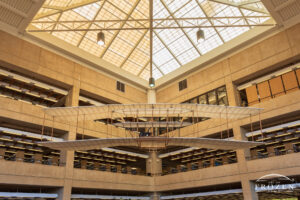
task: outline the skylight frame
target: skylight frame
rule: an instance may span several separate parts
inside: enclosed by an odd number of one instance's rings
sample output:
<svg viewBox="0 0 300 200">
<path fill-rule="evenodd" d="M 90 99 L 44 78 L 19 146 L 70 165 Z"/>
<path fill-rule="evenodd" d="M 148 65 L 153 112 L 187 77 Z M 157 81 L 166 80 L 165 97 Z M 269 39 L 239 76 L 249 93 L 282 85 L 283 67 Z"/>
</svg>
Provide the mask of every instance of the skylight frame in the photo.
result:
<svg viewBox="0 0 300 200">
<path fill-rule="evenodd" d="M 167 18 L 174 19 L 176 26 L 182 26 L 175 19 L 181 17 L 186 17 L 192 14 L 198 17 L 206 17 L 200 25 L 204 24 L 210 26 L 227 23 L 247 25 L 247 27 L 229 28 L 225 28 L 213 27 L 204 29 L 206 37 L 205 41 L 201 43 L 196 42 L 195 32 L 199 29 L 182 28 L 176 29 L 154 30 L 154 40 L 158 40 L 159 48 L 154 45 L 153 61 L 153 66 L 157 79 L 169 73 L 218 47 L 236 37 L 249 30 L 257 23 L 264 23 L 268 18 L 259 18 L 259 16 L 265 16 L 262 3 L 255 3 L 245 6 L 239 4 L 244 0 L 187 0 L 178 2 L 173 0 L 154 0 L 154 18 Z M 64 32 L 55 32 L 55 28 L 63 25 L 55 23 L 51 28 L 50 34 L 51 34 L 63 40 L 111 63 L 144 79 L 148 79 L 146 74 L 149 73 L 149 44 L 145 45 L 149 39 L 149 35 L 146 30 L 122 31 L 105 31 L 106 46 L 102 47 L 96 44 L 96 32 L 92 31 Z M 46 19 L 56 21 L 65 20 L 66 13 L 77 13 L 78 17 L 69 17 L 73 19 L 83 17 L 92 22 L 78 26 L 83 28 L 101 29 L 106 27 L 91 21 L 101 18 L 123 20 L 125 19 L 148 18 L 147 10 L 148 0 L 122 0 L 121 2 L 116 0 L 104 0 L 100 1 L 90 0 L 47 0 L 44 6 L 38 14 L 36 19 L 44 20 Z M 230 19 L 225 22 L 225 20 L 207 18 L 213 16 L 241 16 L 239 20 Z M 93 15 L 88 11 L 88 7 L 93 8 Z M 256 16 L 257 18 L 250 19 L 246 16 Z M 55 19 L 49 19 L 55 15 L 59 16 Z M 62 27 L 71 30 L 72 26 Z M 161 52 L 167 52 L 164 56 Z M 114 26 L 119 27 L 116 23 Z"/>
</svg>

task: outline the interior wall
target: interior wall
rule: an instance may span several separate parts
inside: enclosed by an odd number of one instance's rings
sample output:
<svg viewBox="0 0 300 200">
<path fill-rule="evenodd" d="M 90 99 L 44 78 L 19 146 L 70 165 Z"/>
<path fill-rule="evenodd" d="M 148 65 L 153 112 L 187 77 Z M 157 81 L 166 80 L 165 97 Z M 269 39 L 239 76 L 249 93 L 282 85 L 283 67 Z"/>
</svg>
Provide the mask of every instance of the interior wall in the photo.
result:
<svg viewBox="0 0 300 200">
<path fill-rule="evenodd" d="M 143 103 L 147 102 L 147 92 L 141 89 L 138 89 L 129 85 L 126 85 L 125 93 L 116 90 L 116 82 L 117 80 L 100 73 L 96 70 L 90 69 L 55 53 L 49 51 L 29 42 L 4 32 L 0 30 L 0 63 L 10 69 L 30 75 L 40 79 L 45 79 L 46 76 L 49 82 L 49 80 L 56 84 L 66 85 L 70 87 L 75 84 L 79 84 L 81 89 L 107 98 L 120 103 Z"/>
</svg>

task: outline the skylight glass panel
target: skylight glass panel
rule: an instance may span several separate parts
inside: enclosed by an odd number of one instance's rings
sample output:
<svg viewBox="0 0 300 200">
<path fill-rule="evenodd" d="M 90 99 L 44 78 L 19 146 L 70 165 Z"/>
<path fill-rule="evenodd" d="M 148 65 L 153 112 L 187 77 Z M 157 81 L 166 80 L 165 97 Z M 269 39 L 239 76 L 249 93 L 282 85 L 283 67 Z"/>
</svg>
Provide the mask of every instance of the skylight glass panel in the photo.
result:
<svg viewBox="0 0 300 200">
<path fill-rule="evenodd" d="M 53 32 L 53 35 L 67 42 L 72 44 L 73 45 L 77 45 L 79 41 L 82 37 L 82 32 L 75 32 L 69 31 L 67 32 Z"/>
<path fill-rule="evenodd" d="M 163 10 L 163 6 L 160 1 L 161 0 L 153 0 L 153 16 L 155 16 L 155 15 Z"/>
<path fill-rule="evenodd" d="M 205 15 L 201 9 L 196 1 L 192 1 L 191 3 L 187 4 L 175 13 L 175 16 L 178 18 L 182 17 L 189 18 L 201 17 L 205 17 Z"/>
<path fill-rule="evenodd" d="M 138 74 L 142 68 L 142 66 L 135 64 L 137 63 L 132 62 L 129 60 L 127 60 L 125 64 L 124 64 L 122 68 L 131 73 L 135 75 L 139 75 Z"/>
<path fill-rule="evenodd" d="M 150 69 L 149 71 L 150 65 L 148 65 L 145 69 L 140 72 L 138 73 L 140 73 L 139 76 L 140 77 L 146 80 L 148 80 L 150 76 Z"/>
<path fill-rule="evenodd" d="M 220 12 L 227 7 L 229 7 L 223 4 L 220 4 L 209 1 L 202 1 L 204 2 L 200 3 L 201 7 L 206 14 L 207 16 L 211 17 L 215 16 Z"/>
<path fill-rule="evenodd" d="M 193 48 L 193 46 L 189 40 L 183 35 L 182 36 L 168 45 L 168 47 L 174 54 L 176 56 L 180 54 L 188 49 Z"/>
<path fill-rule="evenodd" d="M 83 38 L 78 47 L 83 50 L 85 50 L 85 51 L 90 53 L 96 56 L 99 56 L 102 51 L 103 51 L 104 47 L 99 45 L 93 40 L 91 40 L 85 37 L 86 38 Z"/>
<path fill-rule="evenodd" d="M 85 0 L 62 0 L 65 1 L 69 1 L 68 7 L 69 6 L 70 6 L 78 4 L 83 2 Z"/>
<path fill-rule="evenodd" d="M 187 50 L 176 56 L 178 60 L 179 60 L 182 65 L 183 65 L 190 62 L 191 61 L 199 57 L 199 53 L 197 52 L 195 48 L 191 48 Z"/>
<path fill-rule="evenodd" d="M 162 41 L 167 45 L 175 41 L 184 35 L 183 31 L 180 29 L 166 29 L 164 30 L 163 30 L 158 33 L 158 37 L 161 38 Z"/>
<path fill-rule="evenodd" d="M 132 46 L 122 39 L 118 37 L 116 38 L 115 38 L 111 45 L 109 49 L 115 52 L 124 57 L 128 57 L 127 56 L 132 48 L 133 48 Z"/>
<path fill-rule="evenodd" d="M 125 41 L 129 44 L 133 46 L 140 40 L 143 35 L 143 32 L 139 30 L 122 30 L 124 31 L 120 31 L 118 35 L 118 38 L 120 38 Z"/>
<path fill-rule="evenodd" d="M 167 11 L 163 5 L 160 0 L 153 0 L 153 18 L 166 18 L 170 16 L 169 12 Z"/>
<path fill-rule="evenodd" d="M 63 12 L 60 17 L 59 20 L 64 21 L 70 21 L 74 20 L 74 21 L 78 20 L 82 21 L 80 20 L 86 20 L 86 18 L 85 18 L 72 10 L 68 10 L 70 11 Z M 67 23 L 69 24 L 64 24 L 65 27 L 66 25 L 71 27 L 72 25 L 72 23 Z"/>
<path fill-rule="evenodd" d="M 191 0 L 179 0 L 181 1 L 175 0 L 162 0 L 162 2 L 166 2 L 165 3 L 172 14 L 174 12 L 188 3 Z"/>
<path fill-rule="evenodd" d="M 160 66 L 166 63 L 172 59 L 173 59 L 173 57 L 170 53 L 168 49 L 164 48 L 163 49 L 159 51 L 155 54 L 153 55 L 153 59 L 155 63 L 159 66 Z"/>
<path fill-rule="evenodd" d="M 141 0 L 140 3 L 139 3 L 131 16 L 132 17 L 136 19 L 147 19 L 149 16 L 149 1 L 147 0 Z"/>
<path fill-rule="evenodd" d="M 239 8 L 234 7 L 230 6 L 226 6 L 228 7 L 223 7 L 225 8 L 219 11 L 221 12 L 216 13 L 215 17 L 219 17 L 234 16 L 242 16 L 241 12 L 240 12 Z"/>
<path fill-rule="evenodd" d="M 153 52 L 154 54 L 164 48 L 165 48 L 164 44 L 163 44 L 159 38 L 158 38 L 156 34 L 153 34 Z M 153 32 L 156 33 L 156 31 Z"/>
<path fill-rule="evenodd" d="M 107 2 L 105 2 L 103 8 L 102 7 L 101 11 L 96 18 L 98 20 L 103 20 L 108 19 L 106 20 L 110 19 L 112 20 L 115 19 L 124 19 L 126 16 L 126 14 L 125 14 L 118 9 L 113 5 Z"/>
<path fill-rule="evenodd" d="M 161 76 L 162 78 L 162 73 L 161 73 L 159 69 L 158 71 L 158 69 L 154 64 L 153 66 L 153 77 L 156 79 L 160 78 Z"/>
<path fill-rule="evenodd" d="M 42 8 L 39 10 L 39 14 L 50 13 L 48 12 L 52 13 L 50 12 L 55 12 L 55 10 L 46 8 Z"/>
<path fill-rule="evenodd" d="M 171 60 L 164 64 L 159 67 L 161 71 L 165 74 L 167 74 L 171 72 L 180 67 L 180 66 L 176 60 L 174 59 Z"/>
<path fill-rule="evenodd" d="M 124 61 L 124 57 L 113 51 L 109 49 L 108 49 L 105 54 L 103 58 L 103 59 L 108 61 L 113 64 L 117 66 L 120 66 L 123 61 Z"/>
<path fill-rule="evenodd" d="M 94 3 L 92 4 L 91 4 L 81 7 L 74 9 L 75 12 L 89 20 L 95 19 L 94 18 L 100 8 L 100 5 L 98 3 Z"/>
<path fill-rule="evenodd" d="M 149 59 L 150 49 L 150 44 L 149 35 L 149 31 L 147 31 L 147 32 L 144 36 L 142 40 L 141 40 L 139 44 L 136 48 L 141 51 L 145 54 L 149 56 L 148 57 Z"/>
<path fill-rule="evenodd" d="M 132 3 L 131 1 L 121 0 L 122 1 L 118 0 L 110 0 L 107 2 L 113 5 L 123 11 L 125 12 L 123 13 L 129 13 L 129 12 L 132 7 Z"/>
<path fill-rule="evenodd" d="M 226 42 L 240 35 L 250 29 L 247 27 L 240 27 L 238 28 L 227 28 L 219 29 L 219 32 L 222 36 Z"/>
<path fill-rule="evenodd" d="M 128 59 L 142 66 L 146 65 L 146 64 L 149 60 L 149 54 L 145 54 L 145 53 L 136 48 L 132 53 Z"/>
</svg>

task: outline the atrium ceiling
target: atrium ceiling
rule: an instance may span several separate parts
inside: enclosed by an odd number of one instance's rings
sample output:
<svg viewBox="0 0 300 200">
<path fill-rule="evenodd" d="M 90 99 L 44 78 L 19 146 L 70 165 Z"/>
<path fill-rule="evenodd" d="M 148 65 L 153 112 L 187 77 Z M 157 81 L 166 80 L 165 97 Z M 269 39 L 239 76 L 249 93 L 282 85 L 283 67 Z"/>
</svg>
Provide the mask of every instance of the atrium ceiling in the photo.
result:
<svg viewBox="0 0 300 200">
<path fill-rule="evenodd" d="M 149 54 L 150 50 L 149 29 L 141 28 L 149 26 L 149 0 L 103 0 L 99 1 L 83 0 L 47 0 L 39 11 L 32 22 L 32 25 L 41 30 L 45 30 L 49 33 L 73 45 L 107 61 L 135 75 L 147 80 L 149 78 L 150 58 Z M 162 28 L 153 29 L 153 77 L 157 79 L 179 68 L 185 64 L 201 56 L 223 44 L 254 27 L 253 25 L 259 25 L 270 19 L 269 13 L 260 1 L 230 0 L 226 1 L 214 0 L 153 0 L 153 26 Z M 97 33 L 102 29 L 110 29 L 104 32 L 105 36 L 105 45 L 101 46 L 97 44 Z M 197 42 L 196 38 L 197 26 L 204 27 L 205 41 Z M 170 19 L 170 21 L 160 20 L 161 19 Z"/>
<path fill-rule="evenodd" d="M 121 77 L 145 88 L 150 74 L 150 43 L 149 26 L 153 24 L 153 48 L 152 59 L 153 75 L 157 81 L 157 86 L 164 84 L 181 75 L 205 64 L 210 60 L 227 52 L 234 48 L 244 45 L 253 38 L 270 30 L 275 30 L 283 26 L 287 27 L 299 22 L 300 1 L 291 0 L 153 0 L 153 20 L 149 16 L 149 0 L 25 0 L 21 3 L 17 0 L 0 0 L 0 29 L 10 32 L 25 33 L 25 36 L 38 42 L 43 41 L 50 47 L 67 55 L 73 55 L 75 59 L 78 59 L 93 67 L 102 69 L 104 72 Z M 97 35 L 101 29 L 105 35 L 105 46 L 97 45 Z M 200 29 L 204 31 L 205 39 L 197 42 L 196 33 Z"/>
</svg>

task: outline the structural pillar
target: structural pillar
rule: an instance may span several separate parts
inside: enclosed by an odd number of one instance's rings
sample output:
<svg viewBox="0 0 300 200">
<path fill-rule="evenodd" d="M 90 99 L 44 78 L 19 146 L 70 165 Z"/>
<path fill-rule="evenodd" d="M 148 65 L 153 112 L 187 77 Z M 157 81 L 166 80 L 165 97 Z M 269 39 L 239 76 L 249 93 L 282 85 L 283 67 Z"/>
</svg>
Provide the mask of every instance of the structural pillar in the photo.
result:
<svg viewBox="0 0 300 200">
<path fill-rule="evenodd" d="M 65 166 L 64 186 L 58 190 L 58 199 L 61 200 L 70 200 L 71 198 L 72 186 L 72 181 L 74 165 L 74 151 L 61 151 L 60 158 L 60 165 Z M 71 107 L 75 107 L 78 106 L 79 100 L 79 95 L 80 91 L 79 82 L 76 82 L 71 89 L 70 89 L 66 98 L 65 106 Z M 76 130 L 77 123 L 71 123 L 70 121 L 70 128 L 68 133 L 64 135 L 64 140 L 76 140 Z"/>
<path fill-rule="evenodd" d="M 69 90 L 67 95 L 66 98 L 65 102 L 65 106 L 69 107 L 73 107 L 78 106 L 79 101 L 79 97 L 80 89 L 79 83 L 75 83 L 77 84 L 74 84 L 70 90 Z"/>
<path fill-rule="evenodd" d="M 146 161 L 146 173 L 152 176 L 158 176 L 162 174 L 162 161 L 160 157 L 159 159 L 158 152 L 156 151 L 150 151 L 149 156 Z"/>
<path fill-rule="evenodd" d="M 236 150 L 237 161 L 238 163 L 240 173 L 244 173 L 247 172 L 247 158 L 251 157 L 250 156 L 250 149 L 238 149 L 240 150 Z M 246 133 L 247 131 L 243 128 L 239 126 L 235 127 L 233 127 L 233 132 L 235 141 L 236 140 L 247 140 Z"/>
<path fill-rule="evenodd" d="M 243 177 L 242 175 L 241 180 L 241 182 L 244 200 L 258 200 L 258 196 L 256 192 L 255 191 L 255 183 L 251 181 L 248 177 Z M 236 87 L 233 83 L 234 82 L 230 81 L 226 83 L 226 88 L 227 92 L 228 102 L 230 106 L 240 106 L 240 97 L 238 91 Z M 242 174 L 247 172 L 248 171 L 247 166 L 247 158 L 250 157 L 250 149 L 242 149 L 236 151 L 238 165 L 239 171 Z M 243 128 L 237 125 L 233 127 L 233 129 L 234 139 L 239 140 L 248 140 L 246 136 L 247 131 Z"/>
<path fill-rule="evenodd" d="M 242 179 L 241 184 L 242 182 L 242 188 L 244 200 L 259 200 L 258 195 L 255 190 L 255 183 L 247 179 Z"/>
<path fill-rule="evenodd" d="M 148 89 L 147 93 L 148 101 L 147 103 L 150 104 L 156 104 L 156 91 L 153 89 Z M 151 128 L 149 129 L 152 134 L 152 136 L 154 136 L 158 135 L 158 128 Z M 150 121 L 150 119 L 147 120 Z"/>
<path fill-rule="evenodd" d="M 72 181 L 70 180 L 66 180 L 65 178 L 64 185 L 62 188 L 58 189 L 58 200 L 69 200 L 71 199 L 72 189 Z"/>
<path fill-rule="evenodd" d="M 155 104 L 156 102 L 156 91 L 153 89 L 148 89 L 147 93 L 148 101 L 149 104 Z"/>
<path fill-rule="evenodd" d="M 160 200 L 160 194 L 156 192 L 154 192 L 150 197 L 151 200 Z"/>
<path fill-rule="evenodd" d="M 228 102 L 230 106 L 240 106 L 240 96 L 237 89 L 235 83 L 234 85 L 232 81 L 226 83 L 226 90 L 227 94 Z"/>
<path fill-rule="evenodd" d="M 238 91 L 232 81 L 230 81 L 226 83 L 226 87 L 229 105 L 232 106 L 239 106 L 240 104 L 239 96 Z M 242 173 L 247 171 L 246 160 L 247 157 L 250 157 L 250 150 L 248 149 L 241 149 L 243 150 L 238 150 L 236 151 L 239 168 L 240 172 Z M 246 133 L 247 131 L 243 128 L 238 125 L 237 125 L 233 127 L 233 129 L 234 139 L 239 140 L 243 140 L 247 141 Z"/>
</svg>

